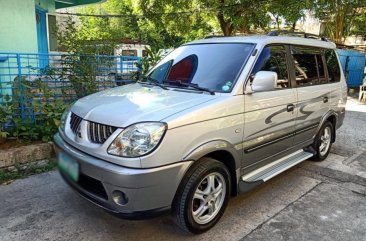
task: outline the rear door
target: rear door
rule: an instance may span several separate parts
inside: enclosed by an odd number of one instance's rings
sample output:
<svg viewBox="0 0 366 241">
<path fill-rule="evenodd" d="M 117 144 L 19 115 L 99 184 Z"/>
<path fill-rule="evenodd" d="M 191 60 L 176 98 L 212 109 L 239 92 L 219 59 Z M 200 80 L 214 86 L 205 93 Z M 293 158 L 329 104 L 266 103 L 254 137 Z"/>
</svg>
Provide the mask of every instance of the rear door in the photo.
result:
<svg viewBox="0 0 366 241">
<path fill-rule="evenodd" d="M 244 96 L 245 106 L 244 144 L 244 163 L 241 164 L 244 168 L 248 167 L 252 168 L 255 164 L 266 160 L 270 161 L 270 159 L 280 153 L 284 152 L 293 146 L 293 136 L 295 125 L 296 110 L 292 109 L 296 104 L 296 91 L 291 88 L 289 80 L 288 65 L 287 55 L 288 55 L 287 47 L 280 45 L 271 45 L 265 47 L 260 54 L 251 74 L 254 75 L 259 71 L 271 71 L 276 72 L 278 77 L 277 88 L 270 91 L 256 92 Z"/>
<path fill-rule="evenodd" d="M 293 83 L 296 87 L 297 94 L 298 98 L 296 122 L 296 130 L 294 140 L 295 145 L 300 144 L 313 138 L 316 133 L 317 127 L 318 127 L 322 117 L 328 112 L 329 108 L 330 94 L 331 90 L 326 72 L 324 54 L 324 50 L 320 48 L 305 46 L 291 46 L 291 72 Z"/>
<path fill-rule="evenodd" d="M 342 111 L 344 111 L 338 109 L 340 104 L 339 101 L 343 98 L 342 93 L 342 86 L 346 87 L 347 86 L 340 84 L 341 78 L 341 74 L 340 65 L 337 58 L 335 50 L 331 49 L 327 49 L 326 51 L 325 49 L 325 58 L 327 70 L 328 74 L 330 95 L 329 98 L 330 108 L 335 110 Z"/>
</svg>

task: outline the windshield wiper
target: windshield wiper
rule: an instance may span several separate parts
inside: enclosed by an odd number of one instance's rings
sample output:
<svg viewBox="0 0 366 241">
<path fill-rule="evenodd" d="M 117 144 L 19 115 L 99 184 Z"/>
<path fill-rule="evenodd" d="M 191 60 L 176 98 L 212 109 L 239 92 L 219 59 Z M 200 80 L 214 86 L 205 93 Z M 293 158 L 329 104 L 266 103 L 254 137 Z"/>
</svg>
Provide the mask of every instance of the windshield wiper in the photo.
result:
<svg viewBox="0 0 366 241">
<path fill-rule="evenodd" d="M 147 75 L 140 74 L 140 78 L 138 79 L 141 79 L 137 82 L 145 83 L 154 84 L 152 85 L 158 86 L 165 90 L 168 90 L 168 88 L 166 87 L 157 80 Z"/>
<path fill-rule="evenodd" d="M 172 84 L 174 84 L 172 85 L 177 84 L 181 86 L 190 87 L 195 89 L 198 90 L 204 91 L 210 93 L 211 95 L 215 95 L 215 92 L 210 89 L 203 87 L 199 86 L 198 84 L 192 83 L 183 82 L 180 80 L 176 80 L 174 81 L 164 81 L 164 83 Z"/>
</svg>

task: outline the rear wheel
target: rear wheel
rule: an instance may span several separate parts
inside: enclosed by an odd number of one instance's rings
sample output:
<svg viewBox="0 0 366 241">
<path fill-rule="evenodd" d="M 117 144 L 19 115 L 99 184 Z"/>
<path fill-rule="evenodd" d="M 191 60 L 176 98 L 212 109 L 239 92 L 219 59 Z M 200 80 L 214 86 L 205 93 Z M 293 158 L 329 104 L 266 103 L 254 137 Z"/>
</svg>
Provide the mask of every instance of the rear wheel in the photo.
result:
<svg viewBox="0 0 366 241">
<path fill-rule="evenodd" d="M 185 230 L 194 233 L 201 233 L 206 231 L 215 225 L 221 217 L 227 205 L 230 194 L 230 175 L 228 170 L 224 164 L 211 158 L 203 158 L 189 170 L 182 182 L 181 186 L 177 192 L 173 206 L 173 212 L 178 225 Z"/>
<path fill-rule="evenodd" d="M 316 161 L 320 161 L 325 160 L 328 155 L 330 151 L 332 143 L 333 137 L 333 130 L 334 128 L 331 122 L 327 121 L 326 121 L 321 128 L 315 138 L 314 142 L 312 146 L 316 151 L 316 153 L 313 157 L 312 160 Z"/>
</svg>

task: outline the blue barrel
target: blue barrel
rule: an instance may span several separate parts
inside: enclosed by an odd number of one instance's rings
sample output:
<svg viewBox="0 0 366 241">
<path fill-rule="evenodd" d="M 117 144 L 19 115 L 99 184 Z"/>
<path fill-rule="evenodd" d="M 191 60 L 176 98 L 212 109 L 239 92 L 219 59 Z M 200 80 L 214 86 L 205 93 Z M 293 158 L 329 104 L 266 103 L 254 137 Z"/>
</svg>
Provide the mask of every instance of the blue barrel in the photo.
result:
<svg viewBox="0 0 366 241">
<path fill-rule="evenodd" d="M 354 50 L 351 50 L 337 49 L 338 55 L 339 55 L 342 67 L 344 73 L 347 78 L 347 83 L 348 87 L 353 88 L 358 88 L 363 82 L 366 60 L 365 54 L 362 52 Z"/>
</svg>

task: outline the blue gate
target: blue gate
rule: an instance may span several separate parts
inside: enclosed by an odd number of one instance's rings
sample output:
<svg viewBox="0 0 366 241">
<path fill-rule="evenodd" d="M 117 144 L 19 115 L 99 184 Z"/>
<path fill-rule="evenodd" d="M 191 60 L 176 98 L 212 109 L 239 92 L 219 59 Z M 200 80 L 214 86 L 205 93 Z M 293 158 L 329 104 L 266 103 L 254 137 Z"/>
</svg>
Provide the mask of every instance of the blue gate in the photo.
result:
<svg viewBox="0 0 366 241">
<path fill-rule="evenodd" d="M 343 71 L 346 77 L 348 87 L 354 88 L 358 88 L 362 84 L 364 75 L 366 60 L 365 54 L 361 52 L 353 50 L 348 50 L 338 49 L 337 51 L 341 62 Z"/>
</svg>

